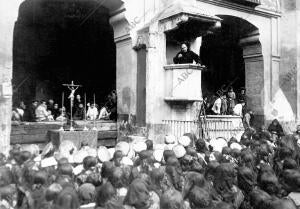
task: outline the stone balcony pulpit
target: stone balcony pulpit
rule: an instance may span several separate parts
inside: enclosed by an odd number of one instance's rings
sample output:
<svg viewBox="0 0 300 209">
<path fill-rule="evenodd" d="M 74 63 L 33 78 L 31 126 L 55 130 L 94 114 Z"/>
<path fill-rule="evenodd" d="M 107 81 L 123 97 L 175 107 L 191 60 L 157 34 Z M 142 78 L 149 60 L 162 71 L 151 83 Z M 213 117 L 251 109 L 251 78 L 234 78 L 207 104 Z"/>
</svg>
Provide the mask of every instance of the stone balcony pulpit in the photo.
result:
<svg viewBox="0 0 300 209">
<path fill-rule="evenodd" d="M 201 72 L 203 69 L 203 67 L 197 64 L 173 64 L 164 66 L 165 72 L 165 79 L 166 89 L 164 101 L 171 103 L 174 102 L 188 103 L 192 103 L 196 101 L 201 101 L 202 97 L 201 82 Z"/>
</svg>

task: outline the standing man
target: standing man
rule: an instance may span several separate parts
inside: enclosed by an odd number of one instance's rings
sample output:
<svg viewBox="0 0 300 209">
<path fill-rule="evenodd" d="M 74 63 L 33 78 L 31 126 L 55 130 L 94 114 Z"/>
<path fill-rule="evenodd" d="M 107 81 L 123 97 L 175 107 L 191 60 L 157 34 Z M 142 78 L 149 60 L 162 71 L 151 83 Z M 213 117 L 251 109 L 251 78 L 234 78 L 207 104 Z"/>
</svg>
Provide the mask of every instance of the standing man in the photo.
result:
<svg viewBox="0 0 300 209">
<path fill-rule="evenodd" d="M 219 96 L 215 101 L 212 108 L 212 112 L 217 115 L 220 115 L 221 113 L 222 100 L 221 99 L 222 96 Z"/>
<path fill-rule="evenodd" d="M 190 46 L 189 43 L 186 42 L 181 44 L 181 51 L 177 53 L 177 54 L 173 59 L 174 64 L 180 64 L 193 63 L 194 60 L 197 63 L 201 64 L 201 61 L 199 56 L 194 52 L 190 50 Z"/>
<path fill-rule="evenodd" d="M 243 122 L 244 126 L 245 129 L 252 128 L 253 126 L 253 116 L 254 118 L 253 114 L 254 115 L 252 110 L 250 110 L 246 112 L 243 118 Z"/>
</svg>

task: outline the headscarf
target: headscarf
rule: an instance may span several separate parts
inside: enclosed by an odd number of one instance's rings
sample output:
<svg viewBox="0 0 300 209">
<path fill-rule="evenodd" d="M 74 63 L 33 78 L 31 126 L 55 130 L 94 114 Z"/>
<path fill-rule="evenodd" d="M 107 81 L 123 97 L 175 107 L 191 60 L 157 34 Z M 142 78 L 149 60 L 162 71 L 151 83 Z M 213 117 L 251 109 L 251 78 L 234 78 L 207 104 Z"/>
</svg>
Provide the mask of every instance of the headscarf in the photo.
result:
<svg viewBox="0 0 300 209">
<path fill-rule="evenodd" d="M 270 195 L 266 192 L 262 190 L 258 189 L 254 189 L 250 194 L 250 202 L 253 207 L 253 209 L 266 209 L 268 208 L 268 204 L 272 199 Z"/>
<path fill-rule="evenodd" d="M 270 203 L 270 207 L 268 208 L 273 209 L 297 209 L 297 207 L 293 201 L 288 199 L 277 199 L 279 200 L 275 200 Z"/>
<path fill-rule="evenodd" d="M 121 188 L 124 186 L 124 181 L 123 183 L 124 178 L 123 178 L 124 176 L 123 171 L 121 167 L 115 167 L 112 172 L 112 174 L 108 177 L 110 178 L 108 178 L 111 183 L 116 189 Z"/>
<path fill-rule="evenodd" d="M 160 209 L 184 209 L 184 202 L 181 193 L 177 191 L 172 189 L 172 190 L 165 191 L 161 198 L 160 203 Z"/>
<path fill-rule="evenodd" d="M 46 192 L 45 197 L 47 201 L 52 201 L 56 199 L 58 195 L 63 189 L 61 185 L 57 183 L 55 183 L 51 184 L 47 189 Z"/>
<path fill-rule="evenodd" d="M 213 205 L 212 198 L 209 192 L 204 189 L 197 186 L 195 186 L 190 192 L 188 196 L 189 201 L 190 203 L 191 209 L 198 209 L 196 208 L 203 209 L 213 209 Z"/>
<path fill-rule="evenodd" d="M 162 181 L 163 181 L 165 174 L 165 172 L 163 168 L 161 167 L 159 168 L 154 168 L 151 172 L 150 174 L 151 180 L 153 191 L 154 191 L 160 196 L 162 195 L 163 191 Z"/>
<path fill-rule="evenodd" d="M 260 186 L 263 190 L 267 192 L 271 195 L 277 195 L 279 191 L 279 184 L 278 179 L 275 174 L 269 172 L 265 172 L 261 174 L 260 179 Z"/>
<path fill-rule="evenodd" d="M 239 188 L 243 190 L 246 194 L 250 193 L 256 184 L 255 174 L 254 173 L 252 169 L 245 167 L 243 167 L 238 170 L 238 184 Z"/>
<path fill-rule="evenodd" d="M 197 152 L 204 153 L 207 151 L 208 151 L 205 141 L 202 139 L 198 139 L 195 143 L 196 148 Z"/>
<path fill-rule="evenodd" d="M 121 161 L 123 157 L 123 155 L 122 151 L 118 150 L 116 150 L 113 156 L 113 161 L 115 166 L 117 166 L 117 167 L 121 165 Z"/>
<path fill-rule="evenodd" d="M 300 192 L 300 171 L 295 169 L 287 169 L 283 171 L 282 178 L 283 182 L 282 183 L 285 190 L 289 192 Z"/>
<path fill-rule="evenodd" d="M 288 169 L 297 169 L 298 166 L 296 161 L 294 159 L 290 158 L 286 159 L 285 159 L 283 163 L 283 170 Z"/>
<path fill-rule="evenodd" d="M 225 202 L 220 202 L 216 204 L 215 208 L 218 209 L 234 209 L 233 205 Z"/>
<path fill-rule="evenodd" d="M 167 166 L 166 169 L 167 176 L 170 181 L 175 189 L 179 191 L 181 191 L 183 187 L 182 183 L 181 173 L 179 172 L 178 171 L 175 166 Z"/>
<path fill-rule="evenodd" d="M 153 141 L 151 140 L 146 140 L 146 142 L 145 142 L 147 146 L 147 150 L 153 150 Z"/>
<path fill-rule="evenodd" d="M 185 181 L 183 190 L 182 195 L 183 193 L 183 198 L 186 199 L 189 193 L 193 188 L 193 187 L 197 186 L 201 188 L 207 188 L 207 186 L 208 186 L 204 176 L 201 174 L 197 172 L 188 172 L 185 177 Z"/>
<path fill-rule="evenodd" d="M 126 205 L 133 206 L 137 209 L 146 209 L 150 207 L 150 196 L 149 191 L 144 181 L 140 179 L 135 179 L 130 185 L 128 189 L 127 195 L 125 196 L 124 203 Z"/>
<path fill-rule="evenodd" d="M 282 127 L 277 119 L 274 119 L 270 125 L 269 124 L 268 130 L 270 133 L 274 132 L 278 133 L 276 134 L 281 136 L 282 134 L 283 136 L 284 131 L 283 133 L 283 129 Z"/>
<path fill-rule="evenodd" d="M 234 199 L 235 197 L 235 191 L 233 191 L 233 187 L 235 182 L 236 174 L 233 164 L 229 163 L 222 163 L 216 168 L 216 172 L 214 182 L 214 187 L 216 191 L 222 198 L 225 202 L 231 203 L 235 201 Z"/>
<path fill-rule="evenodd" d="M 95 201 L 96 191 L 96 189 L 94 185 L 90 183 L 85 183 L 81 185 L 78 190 L 78 193 L 81 204 L 87 204 L 91 203 Z"/>
<path fill-rule="evenodd" d="M 13 179 L 13 175 L 9 168 L 7 167 L 0 167 L 0 187 L 8 185 L 12 183 Z"/>
<path fill-rule="evenodd" d="M 75 190 L 74 189 L 70 187 L 66 187 L 58 196 L 54 203 L 55 205 L 55 209 L 78 209 L 80 205 L 78 197 Z"/>
<path fill-rule="evenodd" d="M 105 162 L 103 162 L 102 167 L 101 174 L 102 178 L 107 178 L 111 175 L 114 168 L 114 166 L 113 162 L 107 161 Z"/>
<path fill-rule="evenodd" d="M 163 155 L 164 162 L 167 162 L 169 157 L 175 157 L 176 158 L 175 154 L 173 150 L 164 150 Z"/>
<path fill-rule="evenodd" d="M 219 162 L 215 161 L 210 161 L 207 166 L 206 168 L 205 177 L 207 180 L 213 182 L 215 178 L 217 168 L 220 164 Z"/>
<path fill-rule="evenodd" d="M 91 168 L 92 167 L 96 166 L 97 162 L 97 158 L 96 157 L 88 156 L 84 158 L 83 161 L 83 166 L 85 170 L 87 170 Z"/>
<path fill-rule="evenodd" d="M 106 182 L 108 183 L 105 183 L 101 186 L 100 187 L 97 193 L 96 200 L 96 208 L 109 209 L 123 209 L 122 203 L 116 198 L 116 189 L 112 186 L 110 182 Z"/>
</svg>

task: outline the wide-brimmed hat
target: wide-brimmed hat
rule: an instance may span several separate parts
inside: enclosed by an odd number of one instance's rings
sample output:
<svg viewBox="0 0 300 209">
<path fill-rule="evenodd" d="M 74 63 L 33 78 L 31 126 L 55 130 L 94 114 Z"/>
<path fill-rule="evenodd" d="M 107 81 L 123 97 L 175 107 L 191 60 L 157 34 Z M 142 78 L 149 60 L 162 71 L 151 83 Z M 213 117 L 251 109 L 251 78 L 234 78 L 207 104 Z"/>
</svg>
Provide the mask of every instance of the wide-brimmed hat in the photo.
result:
<svg viewBox="0 0 300 209">
<path fill-rule="evenodd" d="M 231 149 L 235 149 L 240 150 L 242 149 L 242 146 L 238 143 L 235 142 L 231 144 L 230 147 Z"/>
<path fill-rule="evenodd" d="M 102 163 L 106 161 L 110 161 L 112 157 L 109 151 L 106 147 L 102 146 L 100 146 L 97 151 L 98 158 L 101 163 L 102 161 Z"/>
<path fill-rule="evenodd" d="M 88 153 L 86 150 L 82 149 L 83 150 L 80 150 L 73 155 L 74 164 L 75 163 L 79 164 L 83 163 L 84 158 L 90 155 Z"/>
<path fill-rule="evenodd" d="M 191 139 L 187 136 L 181 136 L 178 141 L 178 143 L 185 147 L 189 146 L 191 142 Z"/>
<path fill-rule="evenodd" d="M 120 163 L 123 165 L 133 166 L 133 162 L 130 158 L 125 156 L 125 157 L 122 158 Z"/>
<path fill-rule="evenodd" d="M 186 152 L 185 148 L 181 145 L 177 145 L 173 147 L 173 151 L 174 151 L 176 157 L 178 158 L 182 158 L 186 153 Z"/>
<path fill-rule="evenodd" d="M 142 151 L 147 149 L 147 146 L 145 142 L 140 141 L 135 143 L 132 145 L 133 150 L 137 153 L 141 152 Z"/>
<path fill-rule="evenodd" d="M 48 158 L 44 158 L 41 162 L 41 167 L 43 168 L 52 166 L 56 166 L 57 165 L 57 161 L 56 160 L 54 157 L 50 157 Z"/>
<path fill-rule="evenodd" d="M 123 141 L 119 142 L 118 142 L 115 148 L 115 151 L 121 151 L 125 157 L 126 156 L 127 156 L 129 152 L 130 148 L 130 146 L 127 142 Z"/>
<path fill-rule="evenodd" d="M 96 157 L 97 157 L 97 150 L 96 149 L 89 146 L 85 146 L 80 149 L 83 149 L 87 151 L 89 156 Z"/>
<path fill-rule="evenodd" d="M 177 141 L 175 136 L 173 135 L 166 135 L 165 138 L 165 143 L 168 144 L 175 144 Z"/>
<path fill-rule="evenodd" d="M 217 151 L 221 153 L 223 148 L 227 146 L 227 142 L 224 138 L 218 137 L 220 138 L 212 139 L 209 143 L 213 148 L 214 151 Z"/>
<path fill-rule="evenodd" d="M 31 145 L 23 145 L 21 146 L 21 150 L 19 151 L 26 151 L 30 152 L 32 156 L 38 156 L 39 154 L 39 150 L 40 152 L 38 145 L 34 144 L 29 144 Z"/>
</svg>

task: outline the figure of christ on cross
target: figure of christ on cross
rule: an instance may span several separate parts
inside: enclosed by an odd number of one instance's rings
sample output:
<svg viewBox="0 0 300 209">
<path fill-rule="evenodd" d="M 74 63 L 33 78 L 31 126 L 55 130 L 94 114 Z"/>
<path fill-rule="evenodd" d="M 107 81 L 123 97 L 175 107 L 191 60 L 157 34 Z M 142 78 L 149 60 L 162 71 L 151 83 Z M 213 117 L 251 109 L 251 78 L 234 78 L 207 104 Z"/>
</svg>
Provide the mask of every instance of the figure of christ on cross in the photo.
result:
<svg viewBox="0 0 300 209">
<path fill-rule="evenodd" d="M 73 131 L 74 129 L 72 125 L 73 119 L 72 112 L 74 100 L 75 91 L 80 87 L 82 86 L 80 85 L 75 85 L 73 81 L 72 80 L 71 84 L 63 84 L 63 86 L 67 86 L 68 88 L 71 92 L 68 98 L 70 99 L 70 113 L 71 111 L 70 118 L 70 131 Z"/>
<path fill-rule="evenodd" d="M 63 84 L 63 86 L 67 86 L 68 88 L 71 92 L 68 98 L 72 100 L 74 100 L 75 91 L 80 87 L 82 86 L 80 85 L 75 85 L 73 81 L 72 80 L 71 84 Z"/>
</svg>

